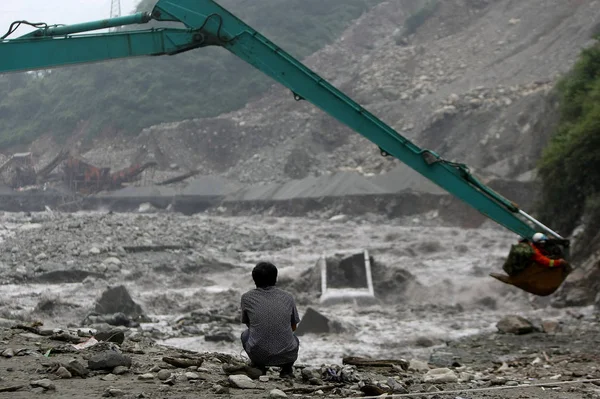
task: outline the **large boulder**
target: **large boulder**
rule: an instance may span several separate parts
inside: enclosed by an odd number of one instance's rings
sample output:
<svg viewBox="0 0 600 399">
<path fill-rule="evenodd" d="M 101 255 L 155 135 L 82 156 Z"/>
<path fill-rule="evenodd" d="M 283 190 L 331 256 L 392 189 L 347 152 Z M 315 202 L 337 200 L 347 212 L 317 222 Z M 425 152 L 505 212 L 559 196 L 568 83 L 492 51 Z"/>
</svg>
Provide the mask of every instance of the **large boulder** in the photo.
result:
<svg viewBox="0 0 600 399">
<path fill-rule="evenodd" d="M 95 308 L 95 312 L 103 315 L 110 314 L 122 313 L 135 320 L 144 317 L 144 313 L 140 305 L 134 302 L 127 290 L 124 286 L 118 286 L 116 287 L 110 288 L 103 292 L 100 299 L 96 303 Z"/>
<path fill-rule="evenodd" d="M 576 266 L 575 270 L 571 273 L 552 301 L 552 306 L 557 307 L 587 306 L 593 304 L 597 294 L 600 290 L 600 253 L 596 253 L 581 264 Z"/>
<path fill-rule="evenodd" d="M 500 320 L 496 325 L 498 330 L 503 333 L 520 335 L 521 334 L 527 334 L 535 331 L 536 329 L 532 323 L 526 319 L 520 316 L 513 315 L 507 316 Z"/>
<path fill-rule="evenodd" d="M 112 350 L 108 350 L 94 355 L 88 360 L 88 368 L 91 370 L 111 370 L 119 366 L 123 366 L 129 368 L 132 364 L 131 358 L 120 353 Z"/>
<path fill-rule="evenodd" d="M 335 334 L 344 332 L 345 329 L 340 322 L 332 320 L 323 315 L 312 308 L 308 308 L 296 330 L 296 335 L 300 336 L 308 333 L 319 334 Z"/>
</svg>

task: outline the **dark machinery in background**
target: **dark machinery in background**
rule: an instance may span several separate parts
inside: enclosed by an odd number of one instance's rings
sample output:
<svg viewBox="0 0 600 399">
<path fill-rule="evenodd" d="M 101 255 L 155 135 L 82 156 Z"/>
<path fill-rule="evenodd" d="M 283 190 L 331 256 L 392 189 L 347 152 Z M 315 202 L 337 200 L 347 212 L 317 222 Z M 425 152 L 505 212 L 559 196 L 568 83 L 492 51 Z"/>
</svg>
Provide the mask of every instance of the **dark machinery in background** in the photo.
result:
<svg viewBox="0 0 600 399">
<path fill-rule="evenodd" d="M 91 194 L 103 191 L 112 191 L 122 188 L 124 183 L 130 183 L 139 180 L 142 173 L 147 169 L 156 166 L 156 162 L 148 162 L 144 164 L 137 164 L 111 174 L 111 168 L 99 168 L 75 156 L 69 155 L 64 164 L 64 171 L 63 178 L 66 184 L 74 191 L 85 194 Z"/>
<path fill-rule="evenodd" d="M 123 188 L 125 184 L 139 181 L 143 172 L 148 169 L 156 166 L 157 162 L 149 162 L 142 164 L 136 164 L 112 173 L 110 168 L 103 168 L 97 167 L 65 150 L 61 150 L 48 164 L 36 171 L 32 153 L 25 153 L 13 154 L 5 163 L 0 166 L 0 174 L 5 184 L 12 188 L 21 190 L 27 187 L 37 186 L 61 180 L 74 192 L 85 194 L 92 194 L 104 191 L 112 191 Z M 56 169 L 60 169 L 58 173 L 51 175 Z"/>
</svg>

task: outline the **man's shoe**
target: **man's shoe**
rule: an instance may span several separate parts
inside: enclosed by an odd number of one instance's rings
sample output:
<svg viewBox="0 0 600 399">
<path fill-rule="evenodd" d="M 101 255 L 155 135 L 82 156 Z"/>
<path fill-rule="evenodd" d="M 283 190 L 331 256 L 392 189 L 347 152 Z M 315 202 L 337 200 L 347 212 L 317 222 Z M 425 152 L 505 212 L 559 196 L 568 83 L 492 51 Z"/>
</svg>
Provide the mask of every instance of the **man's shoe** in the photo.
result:
<svg viewBox="0 0 600 399">
<path fill-rule="evenodd" d="M 280 378 L 285 379 L 292 379 L 296 376 L 294 376 L 293 367 L 291 366 L 283 366 L 281 369 L 280 374 Z"/>
</svg>

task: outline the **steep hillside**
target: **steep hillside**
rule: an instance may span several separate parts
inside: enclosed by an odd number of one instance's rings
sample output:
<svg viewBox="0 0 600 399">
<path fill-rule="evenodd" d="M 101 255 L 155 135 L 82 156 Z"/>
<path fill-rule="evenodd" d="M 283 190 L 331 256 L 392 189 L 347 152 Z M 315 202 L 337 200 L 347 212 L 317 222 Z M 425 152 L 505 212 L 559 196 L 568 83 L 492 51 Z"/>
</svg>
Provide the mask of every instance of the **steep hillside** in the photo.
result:
<svg viewBox="0 0 600 399">
<path fill-rule="evenodd" d="M 557 105 L 551 91 L 559 75 L 570 69 L 582 47 L 588 46 L 597 27 L 600 10 L 591 1 L 534 0 L 525 2 L 505 0 L 494 1 L 452 0 L 440 2 L 427 13 L 421 15 L 420 24 L 411 25 L 415 33 L 407 36 L 407 24 L 424 3 L 389 0 L 374 8 L 360 18 L 336 41 L 306 59 L 308 65 L 397 129 L 424 146 L 441 152 L 446 158 L 464 161 L 476 169 L 514 177 L 532 168 L 555 123 Z M 204 173 L 222 173 L 235 180 L 246 182 L 282 180 L 344 168 L 360 168 L 364 171 L 377 173 L 392 168 L 396 162 L 381 158 L 375 146 L 306 103 L 296 103 L 287 90 L 275 85 L 265 96 L 246 105 L 243 109 L 214 118 L 200 119 L 155 126 L 144 130 L 134 143 L 135 149 L 121 155 L 137 158 L 154 157 L 165 167 L 174 162 L 185 168 L 199 167 Z M 89 154 L 102 161 L 102 150 Z"/>
<path fill-rule="evenodd" d="M 0 148 L 19 143 L 28 143 L 41 135 L 51 135 L 66 142 L 76 132 L 84 138 L 101 135 L 135 136 L 141 129 L 159 123 L 178 121 L 189 118 L 214 116 L 240 108 L 251 98 L 265 92 L 271 85 L 270 81 L 248 65 L 225 51 L 209 48 L 172 57 L 158 57 L 124 60 L 45 71 L 41 74 L 0 75 Z M 258 0 L 254 1 L 220 0 L 220 3 L 260 30 L 276 38 L 296 56 L 303 57 L 312 53 L 335 39 L 352 21 L 382 0 Z M 150 10 L 158 0 L 146 0 L 139 5 L 139 10 Z M 46 21 L 57 24 L 62 21 Z M 145 30 L 149 26 L 137 26 Z"/>
<path fill-rule="evenodd" d="M 465 162 L 480 173 L 527 179 L 556 122 L 558 105 L 552 89 L 559 76 L 571 68 L 582 48 L 588 46 L 594 33 L 598 31 L 599 9 L 590 1 L 534 0 L 525 2 L 506 0 L 490 1 L 476 0 L 419 1 L 387 0 L 358 18 L 336 41 L 303 60 L 312 68 L 418 144 L 439 151 L 444 157 Z M 151 126 L 134 139 L 99 141 L 84 155 L 98 165 L 121 167 L 133 161 L 156 159 L 163 168 L 197 169 L 206 174 L 220 174 L 241 182 L 279 181 L 348 168 L 377 173 L 394 168 L 398 161 L 382 158 L 374 145 L 307 103 L 294 101 L 288 90 L 276 84 L 265 95 L 246 104 L 242 109 L 212 118 L 193 119 Z M 32 147 L 37 153 L 51 154 L 59 148 L 46 140 L 37 141 Z M 283 39 L 276 35 L 269 37 L 280 45 Z M 225 81 L 221 86 L 225 92 L 231 83 Z M 236 101 L 247 98 L 241 92 Z"/>
</svg>

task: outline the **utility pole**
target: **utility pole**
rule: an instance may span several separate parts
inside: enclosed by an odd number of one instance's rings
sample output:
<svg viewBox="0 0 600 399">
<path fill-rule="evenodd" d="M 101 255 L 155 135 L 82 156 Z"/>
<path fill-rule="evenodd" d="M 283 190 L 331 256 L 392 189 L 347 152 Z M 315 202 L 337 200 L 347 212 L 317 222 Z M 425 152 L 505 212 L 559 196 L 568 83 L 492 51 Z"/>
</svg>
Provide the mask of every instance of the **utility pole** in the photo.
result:
<svg viewBox="0 0 600 399">
<path fill-rule="evenodd" d="M 121 15 L 121 7 L 120 0 L 111 0 L 111 3 L 110 18 L 120 17 Z M 112 32 L 117 31 L 120 29 L 117 27 L 109 29 Z"/>
</svg>

